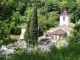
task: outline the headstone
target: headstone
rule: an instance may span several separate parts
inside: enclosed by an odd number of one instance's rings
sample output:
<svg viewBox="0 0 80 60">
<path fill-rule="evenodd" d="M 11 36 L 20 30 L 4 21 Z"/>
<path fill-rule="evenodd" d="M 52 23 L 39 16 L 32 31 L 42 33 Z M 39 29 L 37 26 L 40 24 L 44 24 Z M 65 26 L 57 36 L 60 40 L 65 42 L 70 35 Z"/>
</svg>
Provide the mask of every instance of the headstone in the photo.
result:
<svg viewBox="0 0 80 60">
<path fill-rule="evenodd" d="M 33 52 L 34 50 L 34 48 L 28 48 L 28 52 Z"/>
<path fill-rule="evenodd" d="M 7 50 L 3 52 L 2 51 L 2 55 L 6 55 L 15 54 L 16 52 L 17 51 L 13 49 L 9 49 Z"/>
<path fill-rule="evenodd" d="M 68 42 L 66 40 L 62 40 L 62 42 L 61 46 L 64 47 L 68 46 Z"/>
<path fill-rule="evenodd" d="M 46 46 L 42 45 L 39 45 L 38 47 L 41 52 L 51 52 L 51 51 L 49 47 L 50 46 L 44 45 Z"/>
<path fill-rule="evenodd" d="M 51 46 L 55 46 L 58 40 L 51 40 L 49 44 L 48 43 L 49 48 Z"/>
<path fill-rule="evenodd" d="M 1 51 L 6 51 L 8 48 L 7 49 L 6 45 L 2 45 L 1 47 Z"/>
<path fill-rule="evenodd" d="M 19 42 L 18 40 L 16 44 L 18 48 L 26 49 L 27 47 L 27 45 L 25 41 L 24 40 L 20 40 Z"/>
</svg>

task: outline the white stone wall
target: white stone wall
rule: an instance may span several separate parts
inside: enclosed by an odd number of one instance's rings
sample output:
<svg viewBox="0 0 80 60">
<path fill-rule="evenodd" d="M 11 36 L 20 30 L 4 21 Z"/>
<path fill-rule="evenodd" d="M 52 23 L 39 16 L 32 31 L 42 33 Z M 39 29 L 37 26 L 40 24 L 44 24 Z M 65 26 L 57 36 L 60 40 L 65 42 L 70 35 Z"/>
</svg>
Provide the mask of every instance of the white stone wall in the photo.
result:
<svg viewBox="0 0 80 60">
<path fill-rule="evenodd" d="M 69 16 L 60 16 L 60 26 L 65 24 L 69 26 L 70 20 Z M 63 20 L 63 17 L 65 17 L 65 20 Z"/>
</svg>

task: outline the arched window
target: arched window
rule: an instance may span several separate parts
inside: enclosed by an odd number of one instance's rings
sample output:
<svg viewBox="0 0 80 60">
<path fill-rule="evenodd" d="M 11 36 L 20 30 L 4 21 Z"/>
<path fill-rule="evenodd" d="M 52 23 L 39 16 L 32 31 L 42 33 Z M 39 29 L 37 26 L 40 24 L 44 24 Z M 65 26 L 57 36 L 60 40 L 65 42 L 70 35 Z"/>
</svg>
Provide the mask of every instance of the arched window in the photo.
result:
<svg viewBox="0 0 80 60">
<path fill-rule="evenodd" d="M 63 21 L 65 21 L 65 17 L 63 17 Z"/>
</svg>

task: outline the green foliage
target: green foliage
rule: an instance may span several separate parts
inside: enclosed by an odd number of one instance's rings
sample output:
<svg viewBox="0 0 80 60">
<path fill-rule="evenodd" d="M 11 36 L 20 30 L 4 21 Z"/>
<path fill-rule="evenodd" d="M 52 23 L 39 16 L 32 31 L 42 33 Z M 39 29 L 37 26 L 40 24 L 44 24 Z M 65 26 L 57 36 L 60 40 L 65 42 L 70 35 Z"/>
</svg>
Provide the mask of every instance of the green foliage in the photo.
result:
<svg viewBox="0 0 80 60">
<path fill-rule="evenodd" d="M 0 40 L 0 48 L 2 46 L 3 42 L 3 40 Z"/>
<path fill-rule="evenodd" d="M 76 2 L 70 2 L 67 7 L 68 11 L 70 14 L 71 22 L 75 23 L 80 19 L 79 14 L 80 16 L 79 10 L 80 12 L 80 6 L 79 8 L 80 5 Z"/>
<path fill-rule="evenodd" d="M 47 22 L 47 18 L 43 15 L 39 14 L 38 17 L 38 22 L 40 30 L 40 31 L 45 32 L 43 31 L 47 30 L 47 24 L 46 26 Z"/>
<path fill-rule="evenodd" d="M 23 22 L 22 22 L 21 16 L 22 18 L 24 17 L 22 16 L 24 13 L 26 7 L 25 6 L 27 6 L 27 3 L 26 2 L 28 2 L 29 0 L 27 1 L 27 0 L 22 1 L 22 0 L 0 0 L 0 40 L 3 40 L 5 45 L 6 44 L 9 43 L 9 40 L 12 40 L 10 39 L 10 33 L 12 33 L 12 34 L 20 34 L 21 26 Z M 24 5 L 26 5 L 24 6 Z"/>
<path fill-rule="evenodd" d="M 21 31 L 21 26 L 20 25 L 22 24 L 22 20 L 20 18 L 21 16 L 19 12 L 15 12 L 12 17 L 12 21 L 10 23 L 11 26 L 9 27 L 11 28 L 10 33 L 13 34 L 20 34 L 21 33 L 20 29 Z"/>
<path fill-rule="evenodd" d="M 80 24 L 76 24 L 74 27 L 74 31 L 72 32 L 72 36 L 69 37 L 70 43 L 76 44 L 80 45 Z"/>
<path fill-rule="evenodd" d="M 65 1 L 63 2 L 59 2 L 58 5 L 59 8 L 61 13 L 65 10 L 68 4 L 69 3 Z"/>
<path fill-rule="evenodd" d="M 2 23 L 0 23 L 0 40 L 3 40 L 4 44 L 7 44 L 9 42 L 10 38 L 9 36 L 11 35 L 9 33 L 10 31 L 8 27 L 7 29 L 8 25 L 4 22 Z"/>
<path fill-rule="evenodd" d="M 56 12 L 52 12 L 48 13 L 48 18 L 47 23 L 47 27 L 54 27 L 58 26 L 58 12 L 54 11 Z M 53 16 L 54 16 L 54 17 L 53 18 Z"/>
<path fill-rule="evenodd" d="M 27 23 L 27 26 L 25 36 L 25 40 L 34 46 L 36 45 L 38 38 L 38 21 L 37 12 L 37 8 L 35 7 L 31 15 L 30 14 L 30 19 Z"/>
<path fill-rule="evenodd" d="M 32 44 L 34 45 L 32 46 L 36 45 L 38 38 L 38 21 L 37 12 L 37 8 L 34 8 L 31 18 L 30 23 L 30 35 L 31 39 L 30 37 L 31 43 Z"/>
<path fill-rule="evenodd" d="M 75 31 L 80 32 L 80 24 L 76 24 L 74 28 L 74 30 L 77 30 Z"/>
<path fill-rule="evenodd" d="M 26 31 L 24 36 L 24 40 L 29 44 L 30 36 L 30 29 L 29 31 L 30 27 L 30 21 L 27 22 Z"/>
</svg>

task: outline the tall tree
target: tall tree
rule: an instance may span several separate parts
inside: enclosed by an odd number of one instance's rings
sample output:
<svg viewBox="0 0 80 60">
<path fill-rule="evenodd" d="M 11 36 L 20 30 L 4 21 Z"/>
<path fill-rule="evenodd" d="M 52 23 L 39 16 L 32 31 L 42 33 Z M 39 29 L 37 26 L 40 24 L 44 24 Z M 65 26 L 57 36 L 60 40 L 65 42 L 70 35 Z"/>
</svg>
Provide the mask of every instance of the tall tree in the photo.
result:
<svg viewBox="0 0 80 60">
<path fill-rule="evenodd" d="M 38 38 L 38 20 L 37 11 L 37 7 L 35 7 L 32 13 L 31 13 L 29 21 L 27 22 L 27 26 L 25 35 L 25 39 L 28 43 L 33 45 L 34 47 L 36 45 Z"/>
<path fill-rule="evenodd" d="M 8 23 L 12 20 L 10 19 L 11 17 L 14 10 L 15 12 L 16 7 L 13 6 L 15 5 L 13 1 L 9 0 L 0 0 L 0 41 L 3 41 L 5 45 L 6 44 L 10 42 L 8 42 L 10 39 L 9 35 L 10 29 L 10 24 Z"/>
<path fill-rule="evenodd" d="M 31 41 L 31 45 L 32 43 L 34 47 L 35 46 L 37 42 L 38 38 L 38 20 L 37 11 L 37 7 L 35 7 L 31 17 L 31 21 L 30 30 L 30 34 L 31 40 L 30 38 Z"/>
</svg>

